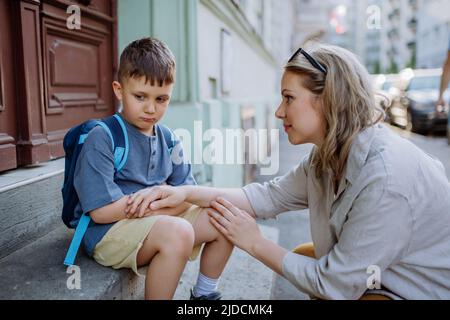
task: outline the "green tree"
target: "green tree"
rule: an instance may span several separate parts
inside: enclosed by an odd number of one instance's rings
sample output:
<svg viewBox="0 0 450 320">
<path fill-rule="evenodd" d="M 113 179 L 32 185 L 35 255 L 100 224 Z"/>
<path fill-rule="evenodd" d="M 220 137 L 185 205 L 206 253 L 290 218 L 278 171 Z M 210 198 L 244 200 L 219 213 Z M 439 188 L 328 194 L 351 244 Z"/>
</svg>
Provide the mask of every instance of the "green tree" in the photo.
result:
<svg viewBox="0 0 450 320">
<path fill-rule="evenodd" d="M 389 73 L 398 73 L 398 67 L 395 61 L 391 58 L 390 65 L 387 71 Z"/>
<path fill-rule="evenodd" d="M 413 46 L 410 60 L 408 64 L 407 65 L 408 69 L 409 68 L 415 69 L 416 67 L 416 46 Z"/>
</svg>

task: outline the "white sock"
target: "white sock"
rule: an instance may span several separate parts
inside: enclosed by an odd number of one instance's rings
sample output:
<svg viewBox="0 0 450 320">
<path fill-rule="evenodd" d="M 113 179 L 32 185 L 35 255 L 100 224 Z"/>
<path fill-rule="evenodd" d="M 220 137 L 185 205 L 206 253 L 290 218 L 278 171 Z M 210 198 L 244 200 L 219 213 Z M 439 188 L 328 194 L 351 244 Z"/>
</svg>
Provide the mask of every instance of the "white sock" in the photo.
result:
<svg viewBox="0 0 450 320">
<path fill-rule="evenodd" d="M 198 297 L 202 295 L 207 295 L 211 293 L 216 291 L 218 284 L 220 278 L 216 279 L 209 278 L 199 272 L 199 273 L 196 285 L 194 287 L 193 292 L 194 296 Z"/>
</svg>

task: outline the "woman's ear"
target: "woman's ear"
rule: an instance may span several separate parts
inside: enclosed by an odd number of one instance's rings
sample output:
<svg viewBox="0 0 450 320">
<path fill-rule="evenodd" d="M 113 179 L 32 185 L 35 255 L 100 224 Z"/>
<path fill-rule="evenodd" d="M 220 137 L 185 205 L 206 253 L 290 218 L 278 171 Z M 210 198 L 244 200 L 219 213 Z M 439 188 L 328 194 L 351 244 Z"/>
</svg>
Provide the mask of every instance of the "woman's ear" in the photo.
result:
<svg viewBox="0 0 450 320">
<path fill-rule="evenodd" d="M 122 95 L 122 88 L 121 84 L 117 81 L 113 81 L 112 85 L 114 93 L 116 97 L 119 101 L 122 101 L 123 96 Z"/>
<path fill-rule="evenodd" d="M 323 100 L 321 96 L 320 95 L 316 95 L 314 94 L 311 100 L 313 108 L 320 114 L 323 114 L 324 112 L 323 104 Z"/>
</svg>

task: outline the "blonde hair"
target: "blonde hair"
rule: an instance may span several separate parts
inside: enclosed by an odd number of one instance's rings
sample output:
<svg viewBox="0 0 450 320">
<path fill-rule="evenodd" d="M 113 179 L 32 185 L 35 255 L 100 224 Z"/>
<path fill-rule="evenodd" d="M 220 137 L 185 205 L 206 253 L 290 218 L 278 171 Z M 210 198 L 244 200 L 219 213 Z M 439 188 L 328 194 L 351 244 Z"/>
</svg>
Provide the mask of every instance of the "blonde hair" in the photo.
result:
<svg viewBox="0 0 450 320">
<path fill-rule="evenodd" d="M 311 163 L 315 168 L 316 177 L 320 178 L 324 172 L 331 172 L 336 180 L 341 180 L 352 143 L 356 135 L 366 128 L 384 119 L 384 110 L 375 103 L 375 99 L 369 74 L 353 53 L 343 48 L 330 45 L 316 44 L 305 49 L 311 56 L 327 69 L 327 75 L 314 67 L 300 52 L 293 60 L 286 64 L 285 70 L 299 75 L 303 86 L 321 99 L 322 103 L 322 112 L 326 127 L 326 135 L 322 145 L 314 149 Z"/>
</svg>

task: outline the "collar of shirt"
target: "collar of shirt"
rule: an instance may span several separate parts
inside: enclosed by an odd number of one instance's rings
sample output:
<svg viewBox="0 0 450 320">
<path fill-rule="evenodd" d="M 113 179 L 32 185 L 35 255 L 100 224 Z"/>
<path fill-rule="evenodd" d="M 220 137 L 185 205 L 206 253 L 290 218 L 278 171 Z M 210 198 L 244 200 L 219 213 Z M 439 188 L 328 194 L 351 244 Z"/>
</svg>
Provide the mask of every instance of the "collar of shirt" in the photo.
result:
<svg viewBox="0 0 450 320">
<path fill-rule="evenodd" d="M 356 136 L 352 144 L 349 154 L 345 170 L 345 176 L 348 181 L 353 184 L 359 175 L 367 159 L 371 146 L 373 140 L 375 136 L 376 130 L 380 129 L 383 126 L 380 124 L 376 124 L 365 129 Z"/>
<path fill-rule="evenodd" d="M 334 192 L 334 181 L 332 178 L 331 174 L 327 174 L 328 182 L 329 194 L 333 195 L 333 200 L 336 201 L 345 190 L 347 187 L 347 182 L 354 184 L 362 169 L 367 159 L 372 142 L 375 136 L 375 131 L 381 127 L 381 124 L 376 124 L 365 129 L 356 136 L 351 146 L 346 166 L 345 166 L 343 178 L 339 182 L 337 193 Z"/>
</svg>

